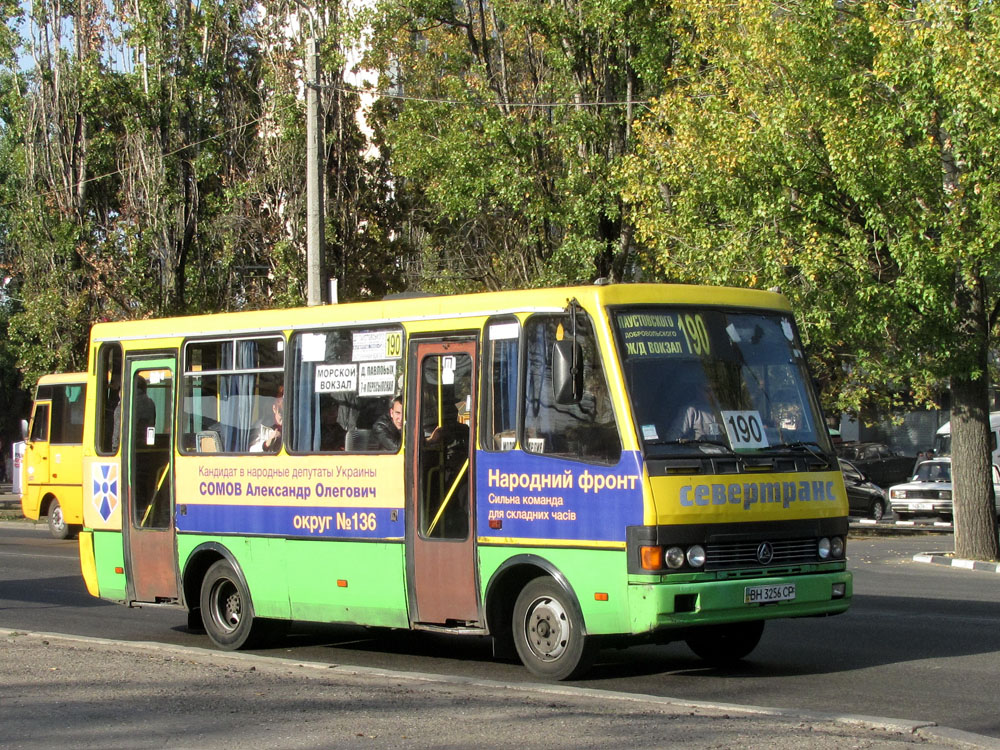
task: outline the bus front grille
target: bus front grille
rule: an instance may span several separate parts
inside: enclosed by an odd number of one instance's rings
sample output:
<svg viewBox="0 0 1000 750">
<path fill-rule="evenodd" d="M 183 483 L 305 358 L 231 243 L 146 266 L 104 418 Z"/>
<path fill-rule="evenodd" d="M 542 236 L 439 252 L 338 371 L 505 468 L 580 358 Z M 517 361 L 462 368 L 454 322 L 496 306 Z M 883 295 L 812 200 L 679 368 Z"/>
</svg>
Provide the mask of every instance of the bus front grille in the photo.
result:
<svg viewBox="0 0 1000 750">
<path fill-rule="evenodd" d="M 705 570 L 716 570 L 747 567 L 778 567 L 806 563 L 820 562 L 817 552 L 817 540 L 809 538 L 788 540 L 709 543 L 705 545 L 706 555 Z M 769 545 L 770 551 L 769 555 L 765 545 Z"/>
</svg>

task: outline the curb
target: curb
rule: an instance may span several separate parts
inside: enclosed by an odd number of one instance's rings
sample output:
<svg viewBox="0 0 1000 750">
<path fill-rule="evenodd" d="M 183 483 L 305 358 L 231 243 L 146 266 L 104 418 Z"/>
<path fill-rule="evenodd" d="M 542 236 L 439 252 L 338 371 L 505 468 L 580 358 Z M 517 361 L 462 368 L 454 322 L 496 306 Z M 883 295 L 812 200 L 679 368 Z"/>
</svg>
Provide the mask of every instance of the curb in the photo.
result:
<svg viewBox="0 0 1000 750">
<path fill-rule="evenodd" d="M 956 558 L 945 552 L 928 552 L 914 555 L 912 559 L 916 562 L 927 563 L 993 573 L 1000 573 L 1000 562 L 989 562 Z"/>
<path fill-rule="evenodd" d="M 24 637 L 80 643 L 120 650 L 174 654 L 226 664 L 236 662 L 256 665 L 320 671 L 325 674 L 334 673 L 432 683 L 463 685 L 546 695 L 578 696 L 634 703 L 642 703 L 711 712 L 719 711 L 755 717 L 841 724 L 919 737 L 926 741 L 935 740 L 952 745 L 994 750 L 1000 750 L 1000 739 L 943 726 L 931 721 L 920 721 L 863 715 L 789 709 L 717 702 L 696 701 L 638 693 L 631 693 L 565 685 L 498 681 L 485 679 L 306 661 L 151 642 L 121 642 L 103 638 L 17 630 L 0 627 L 0 637 Z"/>
</svg>

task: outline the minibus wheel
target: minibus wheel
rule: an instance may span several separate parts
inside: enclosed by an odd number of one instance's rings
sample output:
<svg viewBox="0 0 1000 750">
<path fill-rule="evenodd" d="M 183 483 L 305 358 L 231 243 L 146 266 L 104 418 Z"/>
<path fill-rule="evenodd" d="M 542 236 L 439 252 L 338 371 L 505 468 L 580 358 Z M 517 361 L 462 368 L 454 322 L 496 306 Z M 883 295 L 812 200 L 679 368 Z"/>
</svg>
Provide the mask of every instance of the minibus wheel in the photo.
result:
<svg viewBox="0 0 1000 750">
<path fill-rule="evenodd" d="M 541 577 L 530 580 L 521 591 L 515 603 L 512 620 L 514 643 L 521 661 L 530 672 L 541 677 L 554 680 L 573 679 L 583 674 L 592 664 L 595 651 L 594 643 L 584 632 L 583 619 L 575 599 L 550 577 Z"/>
<path fill-rule="evenodd" d="M 204 629 L 214 644 L 225 650 L 235 650 L 251 646 L 261 633 L 261 623 L 255 621 L 250 595 L 241 577 L 227 559 L 220 559 L 213 564 L 206 573 L 201 586 L 200 607 Z"/>
<path fill-rule="evenodd" d="M 749 655 L 759 643 L 764 629 L 764 620 L 758 620 L 700 627 L 695 633 L 686 638 L 686 642 L 693 652 L 703 660 L 712 666 L 721 667 L 730 665 Z"/>
<path fill-rule="evenodd" d="M 72 534 L 72 529 L 70 525 L 66 523 L 64 514 L 58 500 L 53 498 L 48 508 L 47 517 L 47 523 L 50 534 L 53 538 L 64 540 L 69 538 Z"/>
</svg>

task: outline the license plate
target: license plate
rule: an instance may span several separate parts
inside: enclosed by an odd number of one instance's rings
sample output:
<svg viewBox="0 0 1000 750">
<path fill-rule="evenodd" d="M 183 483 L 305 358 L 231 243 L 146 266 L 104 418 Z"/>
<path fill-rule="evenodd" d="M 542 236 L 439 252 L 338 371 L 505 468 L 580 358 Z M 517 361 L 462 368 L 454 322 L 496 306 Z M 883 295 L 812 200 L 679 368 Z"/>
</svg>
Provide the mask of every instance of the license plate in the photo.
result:
<svg viewBox="0 0 1000 750">
<path fill-rule="evenodd" d="M 783 584 L 779 585 L 769 585 L 746 587 L 745 590 L 744 600 L 746 604 L 758 604 L 785 601 L 794 600 L 796 596 L 796 589 L 795 584 Z"/>
<path fill-rule="evenodd" d="M 916 510 L 933 510 L 933 503 L 912 503 L 911 507 Z"/>
</svg>

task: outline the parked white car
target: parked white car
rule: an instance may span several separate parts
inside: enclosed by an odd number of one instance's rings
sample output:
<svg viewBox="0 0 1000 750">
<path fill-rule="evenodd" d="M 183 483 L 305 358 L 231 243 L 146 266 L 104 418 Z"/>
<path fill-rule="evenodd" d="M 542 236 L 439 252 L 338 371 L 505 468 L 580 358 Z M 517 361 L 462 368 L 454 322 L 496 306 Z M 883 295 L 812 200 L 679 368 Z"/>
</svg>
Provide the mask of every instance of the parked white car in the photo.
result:
<svg viewBox="0 0 1000 750">
<path fill-rule="evenodd" d="M 900 519 L 912 516 L 938 516 L 950 520 L 953 512 L 952 493 L 951 458 L 941 457 L 918 463 L 912 481 L 892 486 L 889 490 L 889 496 L 892 509 Z M 995 497 L 998 513 L 1000 513 L 1000 468 L 994 463 L 992 470 Z"/>
</svg>

